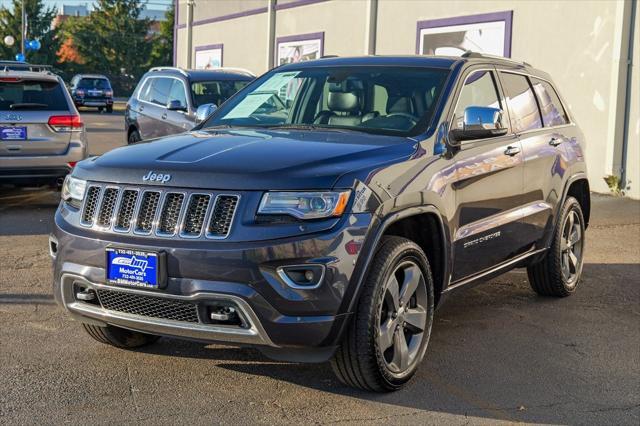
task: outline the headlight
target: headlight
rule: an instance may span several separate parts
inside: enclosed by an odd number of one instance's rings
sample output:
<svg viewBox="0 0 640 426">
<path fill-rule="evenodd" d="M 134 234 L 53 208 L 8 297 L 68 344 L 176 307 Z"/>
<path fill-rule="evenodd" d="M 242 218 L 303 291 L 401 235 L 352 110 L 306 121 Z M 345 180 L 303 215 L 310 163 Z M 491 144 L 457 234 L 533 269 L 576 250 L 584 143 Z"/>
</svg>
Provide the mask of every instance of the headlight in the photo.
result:
<svg viewBox="0 0 640 426">
<path fill-rule="evenodd" d="M 332 217 L 336 217 L 342 215 L 345 210 L 349 197 L 351 191 L 330 192 L 266 192 L 262 198 L 258 212 L 260 214 L 270 214 L 289 215 L 301 219 L 312 219 Z"/>
<path fill-rule="evenodd" d="M 61 196 L 64 201 L 70 202 L 75 205 L 80 205 L 84 197 L 86 186 L 86 181 L 72 177 L 73 176 L 68 175 L 65 179 L 61 192 Z"/>
</svg>

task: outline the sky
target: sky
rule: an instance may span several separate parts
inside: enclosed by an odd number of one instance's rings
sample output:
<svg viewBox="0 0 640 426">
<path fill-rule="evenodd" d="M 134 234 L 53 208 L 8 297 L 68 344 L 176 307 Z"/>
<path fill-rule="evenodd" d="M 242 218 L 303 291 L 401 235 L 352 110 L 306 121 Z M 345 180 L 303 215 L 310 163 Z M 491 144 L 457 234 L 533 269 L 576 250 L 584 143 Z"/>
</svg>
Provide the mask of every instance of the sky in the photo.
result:
<svg viewBox="0 0 640 426">
<path fill-rule="evenodd" d="M 44 0 L 44 3 L 48 6 L 53 6 L 59 8 L 63 5 L 71 5 L 75 6 L 82 5 L 88 5 L 91 10 L 90 4 L 94 3 L 90 0 Z M 147 0 L 146 3 L 148 9 L 152 9 L 163 10 L 169 6 L 173 0 Z M 0 7 L 10 7 L 12 4 L 12 0 L 0 0 Z"/>
</svg>

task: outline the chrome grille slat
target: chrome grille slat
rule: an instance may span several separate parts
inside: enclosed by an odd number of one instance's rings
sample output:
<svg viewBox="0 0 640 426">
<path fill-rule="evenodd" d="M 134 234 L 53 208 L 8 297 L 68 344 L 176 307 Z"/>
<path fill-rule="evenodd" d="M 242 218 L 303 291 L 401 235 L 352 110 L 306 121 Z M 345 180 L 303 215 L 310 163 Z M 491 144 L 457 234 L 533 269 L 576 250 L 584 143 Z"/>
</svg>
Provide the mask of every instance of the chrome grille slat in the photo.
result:
<svg viewBox="0 0 640 426">
<path fill-rule="evenodd" d="M 181 236 L 189 238 L 194 238 L 199 237 L 205 224 L 206 215 L 209 205 L 211 196 L 207 194 L 192 194 L 190 198 L 186 213 Z"/>
<path fill-rule="evenodd" d="M 170 192 L 166 194 L 163 202 L 156 233 L 159 235 L 171 236 L 176 234 L 185 195 L 184 193 Z"/>
<path fill-rule="evenodd" d="M 79 220 L 83 226 L 93 228 L 98 231 L 152 237 L 195 239 L 224 239 L 229 237 L 240 196 L 232 194 L 158 187 L 135 187 L 103 183 L 89 182 Z"/>
<path fill-rule="evenodd" d="M 124 232 L 126 232 L 130 229 L 138 198 L 138 190 L 132 189 L 124 189 L 122 195 L 114 225 L 114 230 Z"/>
<path fill-rule="evenodd" d="M 150 234 L 153 228 L 159 203 L 160 204 L 161 193 L 158 191 L 145 191 L 142 196 L 141 204 L 138 211 L 135 228 L 134 232 L 144 234 Z"/>
<path fill-rule="evenodd" d="M 226 238 L 229 234 L 231 225 L 236 209 L 239 197 L 234 195 L 221 194 L 217 196 L 214 205 L 207 229 L 206 237 L 211 238 Z"/>
<path fill-rule="evenodd" d="M 102 188 L 98 186 L 89 186 L 86 193 L 84 206 L 81 218 L 81 224 L 88 226 L 92 226 L 94 223 L 96 213 L 99 205 Z"/>
<path fill-rule="evenodd" d="M 119 192 L 119 188 L 113 187 L 108 187 L 104 189 L 102 199 L 98 213 L 96 223 L 99 227 L 103 227 L 107 228 L 111 226 L 111 222 L 118 198 Z"/>
</svg>

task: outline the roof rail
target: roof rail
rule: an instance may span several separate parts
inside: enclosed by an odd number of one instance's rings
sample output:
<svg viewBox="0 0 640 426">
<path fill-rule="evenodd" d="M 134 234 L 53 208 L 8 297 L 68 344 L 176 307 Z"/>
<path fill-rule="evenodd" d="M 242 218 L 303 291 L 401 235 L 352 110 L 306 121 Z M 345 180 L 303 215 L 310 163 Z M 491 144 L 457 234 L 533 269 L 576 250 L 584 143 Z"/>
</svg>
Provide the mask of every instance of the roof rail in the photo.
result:
<svg viewBox="0 0 640 426">
<path fill-rule="evenodd" d="M 530 64 L 524 61 L 518 61 L 508 58 L 502 56 L 489 54 L 468 50 L 460 56 L 466 58 L 481 58 L 499 60 L 520 64 L 527 66 L 531 66 Z"/>
<path fill-rule="evenodd" d="M 168 71 L 176 71 L 187 77 L 189 77 L 188 76 L 187 72 L 183 69 L 178 67 L 158 66 L 160 67 L 154 67 L 149 70 L 149 72 Z"/>
<path fill-rule="evenodd" d="M 255 74 L 252 72 L 246 69 L 237 67 L 222 67 L 213 69 L 214 70 L 231 71 L 242 72 L 250 75 L 255 77 Z"/>
<path fill-rule="evenodd" d="M 0 61 L 0 70 L 5 72 L 12 71 L 20 71 L 43 72 L 50 72 L 51 65 L 35 64 L 20 62 L 4 61 Z"/>
</svg>

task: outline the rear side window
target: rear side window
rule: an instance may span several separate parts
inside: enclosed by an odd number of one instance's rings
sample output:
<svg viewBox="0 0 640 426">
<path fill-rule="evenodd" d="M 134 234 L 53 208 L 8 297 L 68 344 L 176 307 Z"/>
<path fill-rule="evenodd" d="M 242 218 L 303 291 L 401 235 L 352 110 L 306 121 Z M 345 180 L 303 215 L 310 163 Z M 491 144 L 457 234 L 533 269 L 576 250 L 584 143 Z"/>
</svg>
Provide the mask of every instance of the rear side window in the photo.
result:
<svg viewBox="0 0 640 426">
<path fill-rule="evenodd" d="M 527 78 L 523 75 L 507 73 L 501 73 L 501 78 L 509 109 L 512 127 L 514 132 L 521 132 L 535 129 L 542 128 L 542 121 L 534 93 Z"/>
<path fill-rule="evenodd" d="M 219 106 L 230 97 L 249 83 L 248 81 L 219 80 L 221 81 L 208 81 L 192 82 L 191 87 L 192 97 L 195 107 L 209 103 L 213 103 Z"/>
<path fill-rule="evenodd" d="M 63 110 L 68 110 L 69 108 L 62 88 L 58 82 L 52 81 L 25 80 L 7 81 L 0 79 L 0 110 L 42 110 L 46 111 Z"/>
<path fill-rule="evenodd" d="M 110 84 L 108 80 L 103 78 L 82 78 L 78 83 L 77 87 L 85 89 L 91 89 L 106 90 L 111 88 Z"/>
<path fill-rule="evenodd" d="M 464 112 L 467 107 L 473 106 L 477 106 L 497 108 L 501 108 L 493 74 L 491 71 L 477 71 L 471 73 L 466 79 L 458 100 L 453 121 L 455 128 L 462 129 L 463 127 Z"/>
<path fill-rule="evenodd" d="M 567 124 L 569 121 L 558 95 L 554 88 L 548 82 L 534 78 L 530 78 L 540 106 L 544 126 L 549 127 Z"/>
</svg>

